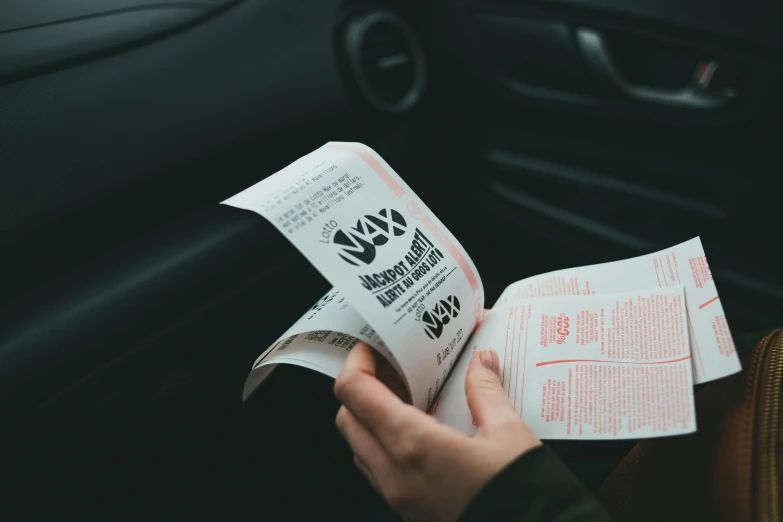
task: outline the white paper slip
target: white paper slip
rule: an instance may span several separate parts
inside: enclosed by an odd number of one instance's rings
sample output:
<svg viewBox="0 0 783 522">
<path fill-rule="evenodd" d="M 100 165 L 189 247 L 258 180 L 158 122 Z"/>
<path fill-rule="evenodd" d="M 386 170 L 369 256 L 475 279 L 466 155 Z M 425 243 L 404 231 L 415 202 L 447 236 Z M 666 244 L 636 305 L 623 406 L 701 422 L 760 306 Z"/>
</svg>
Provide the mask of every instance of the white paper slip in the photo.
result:
<svg viewBox="0 0 783 522">
<path fill-rule="evenodd" d="M 268 348 L 253 364 L 253 369 L 246 380 L 243 392 L 243 400 L 259 387 L 277 364 L 293 364 L 314 370 L 334 378 L 338 375 L 350 350 L 358 340 L 364 341 L 386 357 L 397 372 L 401 372 L 386 346 L 375 331 L 338 290 L 332 289 L 320 299 L 295 323 Z"/>
<path fill-rule="evenodd" d="M 382 158 L 363 144 L 330 143 L 224 202 L 228 205 L 257 212 L 276 226 L 345 297 L 366 323 L 372 326 L 388 348 L 386 354 L 400 371 L 415 406 L 428 409 L 480 315 L 484 302 L 483 288 L 475 266 L 455 238 Z"/>
<path fill-rule="evenodd" d="M 602 294 L 683 285 L 685 289 L 688 324 L 693 361 L 694 379 L 696 383 L 706 382 L 739 372 L 741 367 L 712 275 L 700 239 L 696 238 L 655 253 L 620 261 L 561 270 L 527 278 L 512 284 L 505 289 L 496 304 L 506 304 L 534 297 Z"/>
<path fill-rule="evenodd" d="M 498 305 L 488 313 L 472 337 L 431 411 L 436 418 L 468 434 L 474 433 L 475 429 L 465 394 L 465 377 L 472 354 L 491 347 L 500 357 L 503 388 L 520 416 L 541 439 L 610 439 L 656 437 L 688 433 L 696 430 L 689 343 L 682 285 L 655 290 L 614 294 L 511 300 L 508 304 Z"/>
<path fill-rule="evenodd" d="M 374 347 L 390 364 L 379 364 L 379 378 L 401 396 L 409 396 L 415 406 L 470 435 L 475 431 L 465 395 L 465 377 L 471 356 L 480 349 L 493 348 L 500 354 L 503 389 L 518 415 L 544 439 L 602 439 L 654 437 L 689 433 L 696 429 L 692 385 L 739 371 L 740 366 L 707 260 L 698 238 L 659 252 L 623 261 L 557 271 L 524 279 L 507 287 L 494 307 L 479 324 L 484 300 L 482 284 L 475 267 L 459 243 L 383 159 L 362 144 L 330 143 L 223 203 L 259 213 L 277 227 L 335 287 L 324 296 L 256 360 L 244 385 L 244 398 L 254 391 L 277 364 L 294 364 L 336 377 L 355 343 L 360 340 Z"/>
</svg>

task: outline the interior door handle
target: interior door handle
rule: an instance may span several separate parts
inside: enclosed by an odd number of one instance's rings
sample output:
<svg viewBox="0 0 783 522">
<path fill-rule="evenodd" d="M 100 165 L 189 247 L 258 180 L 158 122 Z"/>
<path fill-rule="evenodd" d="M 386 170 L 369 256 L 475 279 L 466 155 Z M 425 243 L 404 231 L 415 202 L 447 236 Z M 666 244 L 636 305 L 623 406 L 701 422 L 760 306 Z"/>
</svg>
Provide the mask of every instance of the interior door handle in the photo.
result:
<svg viewBox="0 0 783 522">
<path fill-rule="evenodd" d="M 718 66 L 717 62 L 707 62 L 696 68 L 695 75 L 688 85 L 680 89 L 665 89 L 633 84 L 627 82 L 615 64 L 603 35 L 595 30 L 581 27 L 576 29 L 576 40 L 588 67 L 597 78 L 609 87 L 637 100 L 657 104 L 690 109 L 713 110 L 723 107 L 737 95 L 734 89 L 725 89 L 718 91 L 706 90 L 711 75 Z M 709 67 L 709 74 L 705 76 L 702 72 L 703 67 Z"/>
</svg>

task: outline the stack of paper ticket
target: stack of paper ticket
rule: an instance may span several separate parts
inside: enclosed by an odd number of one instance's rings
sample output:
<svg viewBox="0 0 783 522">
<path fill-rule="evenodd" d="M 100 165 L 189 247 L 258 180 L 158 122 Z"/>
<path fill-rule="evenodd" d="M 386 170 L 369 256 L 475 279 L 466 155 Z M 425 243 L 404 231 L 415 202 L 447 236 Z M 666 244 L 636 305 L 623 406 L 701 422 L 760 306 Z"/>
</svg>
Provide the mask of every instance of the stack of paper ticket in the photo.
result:
<svg viewBox="0 0 783 522">
<path fill-rule="evenodd" d="M 406 389 L 414 405 L 470 435 L 475 430 L 465 396 L 464 381 L 468 364 L 474 352 L 492 347 L 500 355 L 503 387 L 517 412 L 541 439 L 641 438 L 695 432 L 693 385 L 730 375 L 741 369 L 708 262 L 698 238 L 656 253 L 616 262 L 563 270 L 525 279 L 509 285 L 483 320 L 484 294 L 478 271 L 456 238 L 379 155 L 359 143 L 329 143 L 223 203 L 258 213 L 278 228 L 334 286 L 256 360 L 245 384 L 244 398 L 254 391 L 278 363 L 300 365 L 336 378 L 349 351 L 359 339 L 371 345 L 391 364 L 397 384 Z"/>
</svg>

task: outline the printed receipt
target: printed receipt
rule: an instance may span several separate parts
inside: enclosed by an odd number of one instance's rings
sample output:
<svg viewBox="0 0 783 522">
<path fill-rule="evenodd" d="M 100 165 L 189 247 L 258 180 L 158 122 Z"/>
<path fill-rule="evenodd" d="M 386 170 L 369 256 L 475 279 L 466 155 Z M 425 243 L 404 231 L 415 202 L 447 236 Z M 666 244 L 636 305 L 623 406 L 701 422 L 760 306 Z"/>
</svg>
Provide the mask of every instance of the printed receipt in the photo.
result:
<svg viewBox="0 0 783 522">
<path fill-rule="evenodd" d="M 654 288 L 665 288 L 677 285 L 684 286 L 686 298 L 686 309 L 693 361 L 694 376 L 697 384 L 717 379 L 739 372 L 741 367 L 712 275 L 700 239 L 694 239 L 655 253 L 625 260 L 562 270 L 521 280 L 507 287 L 498 300 L 496 306 L 534 297 L 602 294 Z"/>
<path fill-rule="evenodd" d="M 673 286 L 657 290 L 628 293 L 566 297 L 517 299 L 495 306 L 486 316 L 474 334 L 432 409 L 432 414 L 441 421 L 469 434 L 476 432 L 465 396 L 465 378 L 471 357 L 478 351 L 492 347 L 500 355 L 503 387 L 520 417 L 543 439 L 598 439 L 651 437 L 689 433 L 696 430 L 693 394 L 693 381 L 683 286 Z"/>
<path fill-rule="evenodd" d="M 335 377 L 339 374 L 349 351 L 359 339 L 364 341 L 380 352 L 385 354 L 387 359 L 395 365 L 396 361 L 378 335 L 339 291 L 332 289 L 313 306 L 254 362 L 252 371 L 246 380 L 243 392 L 243 400 L 247 398 L 263 381 L 277 364 L 285 363 L 305 367 Z M 395 370 L 402 374 L 401 369 L 395 366 Z"/>
<path fill-rule="evenodd" d="M 325 306 L 310 321 L 307 314 L 258 360 L 245 386 L 245 396 L 261 383 L 272 364 L 283 362 L 305 366 L 336 377 L 351 341 L 339 335 L 365 340 L 384 355 L 401 376 L 415 406 L 428 410 L 484 308 L 484 291 L 477 271 L 466 252 L 438 219 L 381 157 L 364 145 L 353 143 L 330 143 L 222 203 L 258 213 L 275 225 L 341 293 L 327 294 Z M 312 325 L 320 324 L 318 331 Z"/>
<path fill-rule="evenodd" d="M 246 399 L 279 363 L 296 364 L 336 378 L 354 344 L 360 340 L 374 347 L 390 364 L 379 377 L 397 392 L 409 394 L 414 405 L 468 434 L 476 432 L 463 387 L 469 362 L 476 351 L 490 347 L 500 354 L 503 388 L 517 412 L 541 439 L 639 438 L 687 433 L 696 430 L 692 385 L 739 372 L 740 365 L 706 257 L 698 238 L 656 253 L 623 261 L 557 271 L 524 279 L 508 286 L 492 309 L 478 325 L 485 301 L 482 284 L 473 262 L 454 237 L 381 157 L 363 144 L 330 143 L 222 203 L 256 212 L 273 223 L 334 286 L 255 361 L 242 393 Z"/>
</svg>

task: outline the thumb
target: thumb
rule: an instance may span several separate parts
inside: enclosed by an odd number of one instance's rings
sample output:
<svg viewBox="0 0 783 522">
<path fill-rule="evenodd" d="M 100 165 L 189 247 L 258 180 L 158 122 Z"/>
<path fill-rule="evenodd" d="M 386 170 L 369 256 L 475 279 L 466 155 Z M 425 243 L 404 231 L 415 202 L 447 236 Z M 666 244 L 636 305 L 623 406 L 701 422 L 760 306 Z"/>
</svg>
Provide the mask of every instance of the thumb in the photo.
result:
<svg viewBox="0 0 783 522">
<path fill-rule="evenodd" d="M 515 410 L 509 401 L 500 383 L 500 366 L 498 354 L 493 349 L 486 349 L 476 353 L 470 362 L 466 377 L 465 388 L 469 408 L 473 416 L 474 421 L 479 430 L 492 425 L 502 424 L 509 421 L 518 420 Z"/>
</svg>

